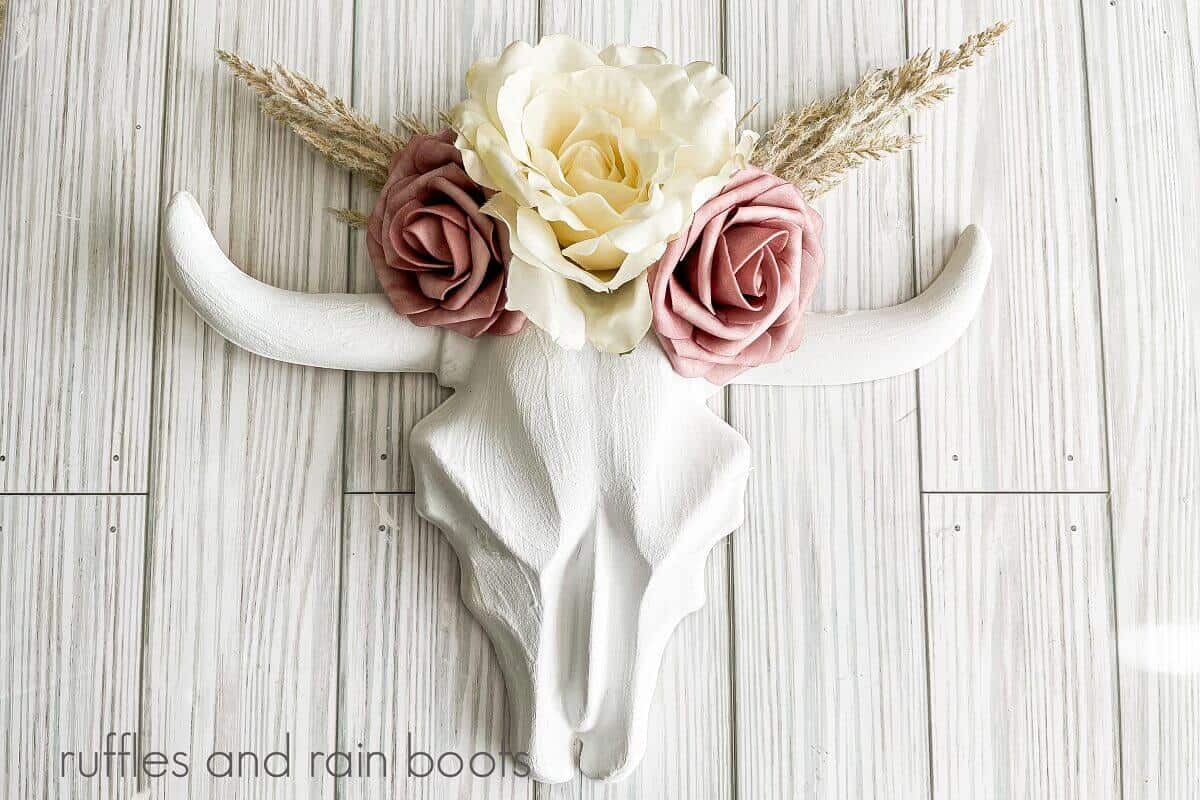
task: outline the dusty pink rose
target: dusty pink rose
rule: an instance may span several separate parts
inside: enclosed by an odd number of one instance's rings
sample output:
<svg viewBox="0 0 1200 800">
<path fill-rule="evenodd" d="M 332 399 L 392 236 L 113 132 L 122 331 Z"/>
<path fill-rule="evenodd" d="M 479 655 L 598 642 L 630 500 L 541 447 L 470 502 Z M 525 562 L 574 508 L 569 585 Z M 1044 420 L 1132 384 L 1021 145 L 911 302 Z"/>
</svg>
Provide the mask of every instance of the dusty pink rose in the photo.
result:
<svg viewBox="0 0 1200 800">
<path fill-rule="evenodd" d="M 417 325 L 446 327 L 473 338 L 483 334 L 506 335 L 520 331 L 527 321 L 522 313 L 506 310 L 505 282 L 509 255 L 506 227 L 479 211 L 489 195 L 465 173 L 450 130 L 435 134 L 416 135 L 392 160 L 387 180 L 368 222 L 368 251 L 383 289 L 394 308 Z"/>
<path fill-rule="evenodd" d="M 715 384 L 724 384 L 749 368 L 778 360 L 799 347 L 803 315 L 810 301 L 825 259 L 819 241 L 824 222 L 791 183 L 750 166 L 735 174 L 725 188 L 697 211 L 689 225 L 652 268 L 650 280 L 654 328 L 676 371 L 687 377 L 703 377 Z"/>
</svg>

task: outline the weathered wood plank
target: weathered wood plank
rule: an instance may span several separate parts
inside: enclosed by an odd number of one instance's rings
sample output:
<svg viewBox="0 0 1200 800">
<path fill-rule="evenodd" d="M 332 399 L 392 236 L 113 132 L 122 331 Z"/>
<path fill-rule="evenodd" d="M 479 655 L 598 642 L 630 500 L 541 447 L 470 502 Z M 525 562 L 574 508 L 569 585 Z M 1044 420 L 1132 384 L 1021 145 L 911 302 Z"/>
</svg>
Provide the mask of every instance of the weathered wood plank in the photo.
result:
<svg viewBox="0 0 1200 800">
<path fill-rule="evenodd" d="M 17 4 L 0 39 L 0 345 L 0 492 L 146 491 L 154 273 L 156 264 L 166 6 L 124 0 L 116 3 Z"/>
<path fill-rule="evenodd" d="M 537 0 L 515 2 L 458 0 L 450 3 L 427 0 L 361 0 L 358 4 L 355 104 L 381 123 L 390 120 L 397 114 L 415 114 L 429 126 L 439 126 L 438 112 L 447 111 L 463 98 L 466 71 L 477 58 L 498 53 L 509 41 L 537 39 Z M 408 435 L 415 424 L 447 396 L 431 375 L 356 375 L 349 378 L 347 421 L 347 487 L 349 491 L 412 491 L 413 479 L 408 453 Z M 352 292 L 378 291 L 377 279 L 366 255 L 365 241 L 361 233 L 355 235 L 352 253 Z M 368 213 L 378 194 L 363 186 L 354 195 L 357 207 Z M 395 32 L 399 30 L 420 31 L 406 46 L 398 47 Z"/>
<path fill-rule="evenodd" d="M 150 572 L 142 729 L 149 742 L 202 759 L 215 749 L 274 751 L 289 733 L 296 762 L 290 779 L 212 779 L 199 763 L 186 780 L 153 780 L 154 797 L 332 797 L 332 777 L 309 778 L 307 753 L 332 750 L 335 743 L 336 655 L 344 382 L 342 373 L 287 366 L 248 355 L 209 330 L 164 281 L 160 294 L 149 565 Z M 277 59 L 305 72 L 334 91 L 349 94 L 352 28 L 350 3 L 282 1 L 267 8 L 245 4 L 214 5 L 197 0 L 172 4 L 163 203 L 177 189 L 195 193 L 232 259 L 257 277 L 277 285 L 313 291 L 343 290 L 347 281 L 347 231 L 323 209 L 348 203 L 348 178 L 313 155 L 280 126 L 264 119 L 249 91 L 237 84 L 212 54 L 219 45 L 262 63 Z"/>
<path fill-rule="evenodd" d="M 340 788 L 344 797 L 439 797 L 454 791 L 480 797 L 529 797 L 533 784 L 513 774 L 513 762 L 501 759 L 508 716 L 504 688 L 490 643 L 459 598 L 457 560 L 439 532 L 416 520 L 411 497 L 346 497 L 346 539 L 342 653 L 345 688 L 341 702 L 339 739 L 343 747 L 365 746 L 387 752 L 392 770 L 387 779 L 344 779 Z M 397 113 L 416 114 L 430 125 L 462 98 L 465 70 L 479 57 L 499 52 L 510 40 L 536 38 L 536 3 L 458 2 L 449 4 L 418 0 L 398 3 L 359 0 L 354 102 L 374 118 L 385 121 Z M 412 491 L 413 482 L 407 438 L 413 425 L 445 397 L 432 376 L 354 375 L 349 378 L 347 421 L 347 489 Z M 452 750 L 468 760 L 461 778 L 446 778 L 435 771 L 425 779 L 408 775 L 409 732 L 416 748 L 439 756 Z M 376 291 L 377 284 L 360 234 L 352 249 L 354 291 Z M 489 752 L 507 772 L 505 777 L 472 777 L 469 757 L 477 752 Z M 419 47 L 396 48 L 393 30 L 420 29 Z M 354 193 L 358 207 L 368 211 L 376 195 L 364 187 Z M 413 768 L 422 772 L 429 764 L 418 757 Z M 487 770 L 487 758 L 479 757 L 479 771 Z M 454 770 L 454 758 L 447 755 L 446 770 Z"/>
<path fill-rule="evenodd" d="M 599 4 L 576 0 L 541 0 L 541 30 L 542 34 L 567 33 L 600 48 L 615 43 L 655 47 L 663 51 L 677 64 L 703 59 L 719 65 L 722 58 L 722 13 L 720 0 L 659 0 L 651 4 Z"/>
<path fill-rule="evenodd" d="M 1194 195 L 1200 180 L 1200 8 L 1195 3 L 1160 0 L 1136 4 L 1084 4 L 1091 103 L 1106 356 L 1121 676 L 1124 791 L 1126 799 L 1200 796 L 1200 599 L 1200 504 L 1200 278 L 1196 268 L 1200 229 Z"/>
<path fill-rule="evenodd" d="M 0 795 L 11 798 L 128 798 L 134 791 L 133 779 L 120 779 L 120 761 L 110 760 L 113 778 L 106 777 L 104 763 L 96 753 L 106 750 L 105 732 L 136 732 L 141 635 L 145 501 L 142 497 L 69 496 L 0 497 L 0 688 Z M 132 775 L 133 763 L 125 759 L 126 775 Z"/>
<path fill-rule="evenodd" d="M 412 495 L 355 495 L 346 497 L 344 557 L 345 595 L 342 610 L 340 740 L 342 750 L 381 751 L 387 758 L 387 776 L 376 770 L 368 777 L 343 778 L 339 795 L 346 798 L 438 798 L 450 795 L 477 798 L 528 798 L 534 790 L 526 770 L 504 755 L 507 714 L 503 679 L 489 640 L 460 599 L 457 557 L 439 531 L 417 518 Z"/>
<path fill-rule="evenodd" d="M 934 798 L 1003 798 L 1028 797 L 1098 799 L 1118 797 L 1117 696 L 1107 500 L 1103 495 L 943 495 L 926 497 L 933 773 Z"/>
<path fill-rule="evenodd" d="M 728 550 L 720 543 L 710 556 L 706 571 L 706 606 L 682 622 L 666 651 L 651 713 L 648 750 L 640 768 L 624 782 L 607 785 L 578 776 L 575 782 L 550 789 L 541 786 L 539 797 L 624 798 L 663 797 L 730 798 L 732 791 L 732 713 L 728 589 Z M 579 0 L 543 0 L 541 7 L 542 33 L 568 33 L 601 48 L 615 42 L 659 47 L 676 63 L 705 60 L 721 64 L 721 4 L 716 0 L 666 0 L 649 5 L 600 4 Z M 721 409 L 719 397 L 713 407 Z"/>
<path fill-rule="evenodd" d="M 914 377 L 907 376 L 871 385 L 821 389 L 735 388 L 731 395 L 731 419 L 755 451 L 746 527 L 733 537 L 735 699 L 738 795 L 742 797 L 915 797 L 927 794 L 927 714 L 922 619 L 918 461 Z M 729 6 L 729 68 L 744 104 L 762 103 L 750 121 L 761 130 L 785 108 L 838 92 L 869 68 L 904 60 L 903 15 L 892 2 L 786 4 L 758 0 Z M 900 302 L 913 294 L 909 171 L 904 159 L 866 169 L 817 204 L 826 221 L 826 268 L 814 307 L 820 309 L 875 307 Z"/>
<path fill-rule="evenodd" d="M 1097 273 L 1079 4 L 989 0 L 960 4 L 915 0 L 908 4 L 909 42 L 914 51 L 933 45 L 946 48 L 999 19 L 1015 19 L 1015 27 L 989 59 L 959 81 L 957 95 L 935 112 L 918 117 L 913 130 L 929 140 L 914 150 L 916 259 L 923 287 L 940 272 L 963 226 L 977 222 L 989 232 L 996 253 L 993 277 L 976 322 L 951 352 L 919 373 L 924 489 L 930 490 L 990 491 L 1107 490 Z"/>
</svg>

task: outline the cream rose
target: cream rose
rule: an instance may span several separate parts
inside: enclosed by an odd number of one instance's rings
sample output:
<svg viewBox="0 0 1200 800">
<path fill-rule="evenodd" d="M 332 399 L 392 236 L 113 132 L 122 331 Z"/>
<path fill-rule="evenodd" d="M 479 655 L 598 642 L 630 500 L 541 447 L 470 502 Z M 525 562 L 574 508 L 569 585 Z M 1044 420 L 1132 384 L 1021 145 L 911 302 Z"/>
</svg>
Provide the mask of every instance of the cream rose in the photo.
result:
<svg viewBox="0 0 1200 800">
<path fill-rule="evenodd" d="M 625 352 L 634 348 L 650 327 L 652 307 L 645 274 L 700 205 L 715 195 L 747 160 L 756 138 L 750 131 L 737 138 L 733 84 L 710 63 L 697 62 L 684 67 L 667 63 L 666 55 L 654 48 L 612 46 L 600 52 L 565 35 L 545 36 L 537 46 L 517 41 L 496 58 L 478 60 L 467 73 L 468 98 L 451 112 L 465 169 L 473 180 L 498 192 L 483 210 L 507 224 L 512 253 L 507 290 L 508 308 L 521 311 L 565 347 L 578 348 L 587 340 L 605 351 Z"/>
</svg>

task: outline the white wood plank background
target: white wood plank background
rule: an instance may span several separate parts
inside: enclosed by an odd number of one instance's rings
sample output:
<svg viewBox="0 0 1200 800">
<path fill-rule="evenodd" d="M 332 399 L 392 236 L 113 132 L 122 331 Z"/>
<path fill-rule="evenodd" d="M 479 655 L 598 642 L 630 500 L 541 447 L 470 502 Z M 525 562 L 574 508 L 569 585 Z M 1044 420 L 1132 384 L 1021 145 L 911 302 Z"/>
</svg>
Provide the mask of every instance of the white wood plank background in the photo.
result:
<svg viewBox="0 0 1200 800">
<path fill-rule="evenodd" d="M 236 349 L 209 330 L 163 280 L 159 292 L 147 564 L 148 568 L 141 723 L 146 740 L 171 752 L 183 750 L 201 758 L 219 748 L 271 752 L 291 734 L 294 751 L 333 750 L 336 740 L 338 593 L 340 565 L 344 375 L 274 363 Z M 350 88 L 353 23 L 350 5 L 330 4 L 323 15 L 312 15 L 309 2 L 215 5 L 204 0 L 179 0 L 172 5 L 164 131 L 163 198 L 185 187 L 196 195 L 231 256 L 261 279 L 293 289 L 339 291 L 347 284 L 347 234 L 323 209 L 348 202 L 349 180 L 262 116 L 248 93 L 238 90 L 212 53 L 220 46 L 259 60 L 302 61 L 306 72 L 340 93 Z M 237 781 L 211 778 L 198 763 L 186 779 L 151 781 L 153 797 L 316 797 L 332 795 L 333 780 L 309 781 L 304 770 L 290 780 Z"/>
<path fill-rule="evenodd" d="M 914 51 L 932 42 L 951 42 L 998 19 L 1016 19 L 1018 27 L 984 68 L 961 82 L 956 98 L 914 123 L 914 131 L 929 139 L 913 155 L 915 242 L 921 285 L 927 285 L 942 268 L 962 227 L 974 221 L 990 232 L 997 253 L 994 275 L 978 319 L 958 348 L 920 372 L 923 489 L 950 491 L 1107 491 L 1096 249 L 1080 7 L 1077 3 L 1014 0 L 908 1 L 908 44 Z"/>
<path fill-rule="evenodd" d="M 928 792 L 927 713 L 923 631 L 916 395 L 913 375 L 874 384 L 823 389 L 735 388 L 730 400 L 733 425 L 747 437 L 755 455 L 745 528 L 732 538 L 738 790 L 741 797 L 922 797 Z M 904 19 L 899 5 L 881 0 L 793 4 L 756 0 L 730 6 L 729 70 L 745 103 L 762 102 L 751 123 L 763 126 L 785 108 L 840 91 L 872 67 L 905 60 Z M 819 205 L 827 223 L 825 276 L 814 306 L 821 310 L 890 305 L 913 296 L 911 184 L 907 159 L 862 172 Z"/>
<path fill-rule="evenodd" d="M 1200 219 L 1193 193 L 1200 182 L 1200 80 L 1200 8 L 1194 3 L 1157 2 L 1138 6 L 1086 5 L 1085 34 L 1089 60 L 1095 190 L 1100 259 L 1109 407 L 1113 529 L 1120 664 L 1124 789 L 1126 799 L 1200 796 L 1200 579 L 1200 353 Z"/>
<path fill-rule="evenodd" d="M 160 157 L 167 18 L 165 5 L 126 0 L 114 3 L 15 3 L 0 39 L 0 279 L 0 492 L 146 491 L 153 298 L 157 261 Z"/>
<path fill-rule="evenodd" d="M 131 780 L 90 780 L 72 772 L 67 780 L 58 780 L 63 765 L 60 753 L 76 753 L 70 764 L 79 763 L 86 774 L 97 774 L 98 731 L 134 731 L 137 727 L 139 674 L 143 603 L 143 554 L 145 546 L 145 498 L 125 496 L 0 496 L 0 630 L 3 638 L 0 659 L 0 792 L 6 797 L 128 797 L 135 788 Z"/>
<path fill-rule="evenodd" d="M 340 750 L 353 752 L 360 743 L 400 757 L 387 777 L 348 777 L 341 781 L 341 798 L 432 798 L 452 796 L 499 798 L 530 798 L 533 788 L 530 782 L 516 777 L 513 762 L 477 760 L 477 771 L 496 770 L 491 779 L 418 777 L 433 767 L 428 760 L 452 752 L 465 760 L 480 752 L 498 754 L 506 749 L 504 739 L 506 714 L 503 678 L 484 632 L 459 599 L 459 573 L 454 551 L 434 527 L 418 519 L 411 494 L 383 496 L 355 495 L 346 497 L 343 592 Z M 408 774 L 409 751 L 431 754 L 414 762 L 415 777 Z M 456 771 L 454 758 L 448 757 L 446 771 Z"/>
<path fill-rule="evenodd" d="M 642 3 L 566 0 L 270 0 L 221 5 L 194 0 L 13 0 L 0 39 L 0 797 L 129 797 L 131 781 L 56 777 L 60 751 L 101 747 L 104 730 L 139 729 L 146 743 L 166 750 L 275 749 L 290 732 L 293 750 L 388 750 L 389 778 L 309 778 L 304 763 L 290 780 L 143 779 L 153 797 L 842 798 L 1200 798 L 1200 238 L 1200 7 L 1188 0 L 1041 2 L 1034 0 L 658 0 Z M 818 205 L 829 226 L 819 309 L 880 306 L 904 300 L 934 278 L 963 224 L 983 222 L 997 246 L 996 273 L 980 317 L 959 348 L 918 374 L 859 388 L 731 390 L 717 405 L 756 450 L 747 524 L 709 559 L 707 607 L 683 623 L 663 663 L 645 765 L 626 783 L 537 786 L 524 779 L 408 778 L 408 735 L 426 751 L 500 751 L 507 710 L 497 666 L 483 633 L 459 602 L 453 551 L 413 513 L 407 431 L 445 395 L 429 377 L 359 376 L 273 364 L 235 349 L 207 330 L 160 277 L 159 210 L 178 188 L 197 194 L 224 246 L 253 275 L 293 289 L 370 291 L 374 281 L 359 240 L 322 211 L 372 197 L 267 121 L 212 57 L 215 46 L 302 69 L 384 122 L 400 111 L 432 121 L 458 99 L 466 66 L 511 40 L 562 30 L 596 43 L 657 44 L 677 59 L 722 63 L 758 127 L 782 108 L 843 89 L 869 67 L 891 65 L 927 46 L 949 46 L 999 17 L 1016 21 L 1014 32 L 944 107 L 912 124 L 928 140 L 909 157 L 866 168 Z"/>
<path fill-rule="evenodd" d="M 1107 501 L 1101 495 L 929 495 L 925 501 L 930 669 L 934 795 L 939 798 L 979 798 L 1049 797 L 1110 798 L 1118 796 L 1117 694 Z"/>
</svg>

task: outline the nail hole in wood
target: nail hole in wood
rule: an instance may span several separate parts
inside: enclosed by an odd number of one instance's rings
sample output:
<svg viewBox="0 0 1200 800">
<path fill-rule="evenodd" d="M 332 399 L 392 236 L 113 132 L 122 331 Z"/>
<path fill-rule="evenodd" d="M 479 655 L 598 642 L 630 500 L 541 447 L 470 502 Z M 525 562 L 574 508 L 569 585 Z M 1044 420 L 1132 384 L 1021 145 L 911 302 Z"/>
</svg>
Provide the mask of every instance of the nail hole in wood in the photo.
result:
<svg viewBox="0 0 1200 800">
<path fill-rule="evenodd" d="M 6 455 L 0 455 L 0 463 L 2 463 L 6 461 Z"/>
<path fill-rule="evenodd" d="M 379 525 L 378 528 L 379 531 L 382 532 L 386 531 L 386 526 L 384 525 Z"/>
<path fill-rule="evenodd" d="M 955 525 L 954 527 L 954 531 L 957 532 L 961 532 L 961 525 Z"/>
<path fill-rule="evenodd" d="M 386 461 L 388 457 L 386 453 L 382 454 L 380 454 L 380 460 L 382 461 Z"/>
<path fill-rule="evenodd" d="M 116 533 L 118 528 L 114 525 L 113 525 L 109 527 L 109 532 L 112 533 Z"/>
<path fill-rule="evenodd" d="M 112 461 L 114 462 L 118 462 L 120 461 L 120 457 L 117 453 L 112 456 Z"/>
<path fill-rule="evenodd" d="M 1073 462 L 1074 460 L 1074 456 L 1070 454 L 1069 453 L 1065 459 L 1069 462 Z"/>
<path fill-rule="evenodd" d="M 1070 531 L 1073 532 L 1077 532 L 1078 528 L 1077 525 L 1071 525 L 1070 527 Z"/>
<path fill-rule="evenodd" d="M 952 457 L 952 461 L 957 462 L 961 459 L 960 458 L 958 454 L 953 454 Z"/>
</svg>

